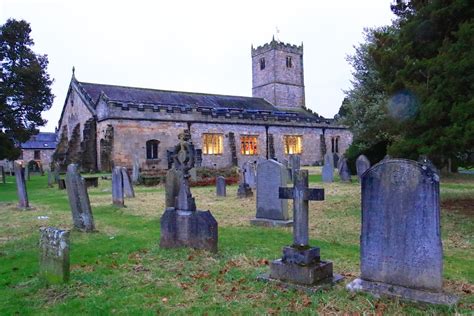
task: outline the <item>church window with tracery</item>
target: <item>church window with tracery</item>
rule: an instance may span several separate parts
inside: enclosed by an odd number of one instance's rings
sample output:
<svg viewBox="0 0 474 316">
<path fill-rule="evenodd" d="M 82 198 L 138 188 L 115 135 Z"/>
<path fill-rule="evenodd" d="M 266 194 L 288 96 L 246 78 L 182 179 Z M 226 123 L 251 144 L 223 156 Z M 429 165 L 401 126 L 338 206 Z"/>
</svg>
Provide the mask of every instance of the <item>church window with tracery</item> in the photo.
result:
<svg viewBox="0 0 474 316">
<path fill-rule="evenodd" d="M 256 155 L 258 154 L 257 147 L 257 136 L 249 136 L 245 135 L 247 136 L 241 136 L 241 154 L 244 155 Z"/>
<path fill-rule="evenodd" d="M 215 155 L 222 154 L 223 152 L 223 134 L 211 133 L 206 133 L 208 134 L 203 134 L 203 144 L 202 153 L 204 154 L 211 155 Z"/>
<path fill-rule="evenodd" d="M 285 154 L 301 154 L 302 152 L 302 136 L 300 135 L 284 135 L 284 140 Z"/>
</svg>

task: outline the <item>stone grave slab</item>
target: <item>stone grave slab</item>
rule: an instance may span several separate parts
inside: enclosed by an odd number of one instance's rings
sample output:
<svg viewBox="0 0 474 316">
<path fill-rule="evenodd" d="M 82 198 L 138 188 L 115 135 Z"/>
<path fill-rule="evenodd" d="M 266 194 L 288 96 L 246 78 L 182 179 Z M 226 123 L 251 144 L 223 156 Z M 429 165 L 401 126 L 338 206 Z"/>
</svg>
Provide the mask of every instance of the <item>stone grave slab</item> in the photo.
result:
<svg viewBox="0 0 474 316">
<path fill-rule="evenodd" d="M 218 176 L 216 179 L 216 195 L 219 196 L 225 197 L 226 195 L 226 185 L 225 178 L 222 176 Z"/>
<path fill-rule="evenodd" d="M 359 179 L 360 182 L 361 178 L 361 177 L 364 172 L 369 169 L 371 164 L 370 163 L 369 159 L 364 155 L 360 155 L 357 159 L 356 161 L 356 165 L 357 175 Z"/>
<path fill-rule="evenodd" d="M 130 177 L 127 171 L 127 168 L 123 167 L 122 166 L 121 173 L 122 171 L 123 190 L 124 196 L 128 198 L 134 198 L 135 196 L 133 185 Z"/>
<path fill-rule="evenodd" d="M 324 164 L 322 170 L 322 181 L 326 183 L 330 183 L 334 181 L 334 174 L 333 155 L 328 153 L 324 156 Z"/>
<path fill-rule="evenodd" d="M 124 200 L 123 177 L 122 172 L 122 167 L 118 166 L 113 167 L 112 176 L 112 195 L 113 205 L 119 207 L 125 207 Z"/>
<path fill-rule="evenodd" d="M 70 265 L 69 252 L 70 248 L 69 237 L 69 231 L 62 230 L 51 227 L 40 228 L 40 261 L 39 274 L 40 278 L 49 284 L 58 284 L 68 282 L 70 274 Z"/>
</svg>

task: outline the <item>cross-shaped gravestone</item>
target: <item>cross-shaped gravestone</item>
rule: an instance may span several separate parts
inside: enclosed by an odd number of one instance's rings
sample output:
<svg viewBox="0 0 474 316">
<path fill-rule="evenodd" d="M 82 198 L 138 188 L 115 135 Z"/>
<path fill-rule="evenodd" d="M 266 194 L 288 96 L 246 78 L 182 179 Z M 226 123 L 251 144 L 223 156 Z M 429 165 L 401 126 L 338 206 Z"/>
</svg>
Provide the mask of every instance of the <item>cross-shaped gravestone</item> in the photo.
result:
<svg viewBox="0 0 474 316">
<path fill-rule="evenodd" d="M 295 172 L 294 183 L 294 188 L 279 187 L 279 199 L 293 199 L 294 216 L 293 233 L 293 242 L 294 246 L 307 246 L 309 242 L 308 223 L 308 208 L 310 200 L 319 201 L 324 200 L 324 189 L 314 189 L 308 188 L 308 170 L 298 170 Z"/>
</svg>

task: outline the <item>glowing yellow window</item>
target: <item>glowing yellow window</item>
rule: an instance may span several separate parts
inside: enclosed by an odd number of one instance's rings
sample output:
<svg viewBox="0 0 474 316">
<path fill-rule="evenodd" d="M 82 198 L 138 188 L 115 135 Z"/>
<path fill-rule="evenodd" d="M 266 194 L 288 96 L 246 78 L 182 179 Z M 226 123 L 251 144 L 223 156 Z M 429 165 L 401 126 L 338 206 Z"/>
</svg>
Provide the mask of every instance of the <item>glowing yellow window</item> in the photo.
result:
<svg viewBox="0 0 474 316">
<path fill-rule="evenodd" d="M 257 136 L 241 136 L 241 154 L 244 155 L 256 155 L 258 154 L 257 149 Z"/>
<path fill-rule="evenodd" d="M 301 154 L 302 152 L 302 136 L 298 135 L 285 135 L 284 138 L 285 154 Z"/>
<path fill-rule="evenodd" d="M 223 152 L 223 135 L 221 134 L 203 134 L 203 149 L 202 147 L 203 154 L 215 155 L 224 153 Z"/>
</svg>

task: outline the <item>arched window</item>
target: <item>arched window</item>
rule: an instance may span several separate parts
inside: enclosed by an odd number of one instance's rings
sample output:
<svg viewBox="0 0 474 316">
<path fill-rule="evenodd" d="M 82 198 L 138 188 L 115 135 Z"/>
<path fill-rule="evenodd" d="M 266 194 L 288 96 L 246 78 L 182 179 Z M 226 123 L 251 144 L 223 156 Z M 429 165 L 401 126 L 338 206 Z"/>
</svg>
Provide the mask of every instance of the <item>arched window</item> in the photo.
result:
<svg viewBox="0 0 474 316">
<path fill-rule="evenodd" d="M 146 155 L 147 159 L 158 159 L 158 147 L 159 141 L 154 139 L 152 140 L 148 140 L 146 143 Z"/>
</svg>

